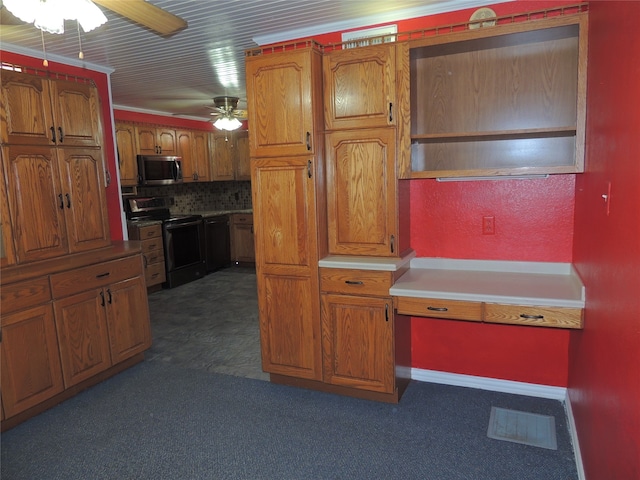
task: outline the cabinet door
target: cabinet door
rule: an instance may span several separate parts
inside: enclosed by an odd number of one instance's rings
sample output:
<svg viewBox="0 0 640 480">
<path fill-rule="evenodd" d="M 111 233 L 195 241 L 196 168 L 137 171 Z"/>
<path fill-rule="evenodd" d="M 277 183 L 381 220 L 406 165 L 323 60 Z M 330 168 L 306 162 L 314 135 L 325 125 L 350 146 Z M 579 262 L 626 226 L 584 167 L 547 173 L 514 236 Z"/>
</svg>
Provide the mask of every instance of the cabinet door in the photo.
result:
<svg viewBox="0 0 640 480">
<path fill-rule="evenodd" d="M 166 155 L 177 155 L 178 149 L 177 143 L 176 134 L 175 130 L 168 129 L 164 128 L 158 128 L 156 131 L 156 140 L 159 152 L 159 154 Z"/>
<path fill-rule="evenodd" d="M 331 384 L 385 393 L 393 393 L 395 389 L 395 367 L 393 334 L 394 330 L 392 298 L 381 298 L 323 294 L 322 299 L 322 329 L 324 381 Z"/>
<path fill-rule="evenodd" d="M 117 148 L 118 164 L 119 168 L 121 185 L 126 186 L 138 185 L 137 154 L 135 136 L 135 125 L 126 123 L 116 123 L 115 129 L 116 133 Z"/>
<path fill-rule="evenodd" d="M 14 234 L 12 229 L 10 213 L 9 212 L 8 199 L 6 187 L 4 165 L 4 151 L 0 148 L 0 267 L 15 264 Z"/>
<path fill-rule="evenodd" d="M 68 388 L 107 369 L 111 366 L 105 305 L 107 300 L 102 289 L 81 293 L 55 302 L 56 325 L 58 337 L 65 387 Z"/>
<path fill-rule="evenodd" d="M 251 263 L 255 262 L 255 256 L 253 226 L 252 224 L 235 224 L 233 227 L 233 243 L 234 261 L 242 263 Z"/>
<path fill-rule="evenodd" d="M 215 181 L 219 181 L 234 180 L 234 174 L 232 158 L 232 151 L 230 145 L 229 145 L 232 139 L 229 133 L 213 134 L 213 157 L 211 179 Z"/>
<path fill-rule="evenodd" d="M 315 101 L 322 97 L 321 58 L 317 52 L 310 50 L 246 57 L 246 71 L 249 120 L 252 152 L 253 157 L 305 155 L 315 153 L 315 128 L 322 130 L 322 125 L 316 125 L 314 115 Z"/>
<path fill-rule="evenodd" d="M 6 416 L 10 417 L 42 402 L 63 391 L 63 381 L 54 322 L 53 308 L 50 303 L 16 313 L 2 316 L 1 362 L 2 403 Z"/>
<path fill-rule="evenodd" d="M 204 131 L 192 131 L 192 147 L 193 162 L 196 167 L 197 181 L 210 181 L 210 168 L 209 137 L 209 133 Z"/>
<path fill-rule="evenodd" d="M 97 91 L 95 87 L 89 84 L 63 80 L 51 80 L 51 93 L 55 122 L 57 141 L 59 145 L 67 146 L 100 146 L 102 142 L 101 115 Z"/>
<path fill-rule="evenodd" d="M 108 246 L 110 242 L 109 228 L 104 181 L 102 151 L 97 149 L 58 148 L 61 181 L 63 190 L 67 237 L 69 242 L 69 251 L 73 253 Z"/>
<path fill-rule="evenodd" d="M 56 149 L 44 147 L 12 146 L 3 148 L 3 159 L 6 163 L 8 198 L 13 229 L 16 258 L 18 262 L 26 262 L 59 256 L 68 252 L 67 238 L 64 213 L 64 199 L 58 171 Z"/>
<path fill-rule="evenodd" d="M 105 289 L 106 305 L 111 357 L 114 364 L 118 363 L 149 348 L 151 344 L 151 337 L 149 313 L 145 282 L 142 276 L 142 265 L 140 265 L 140 275 L 111 285 Z"/>
<path fill-rule="evenodd" d="M 347 131 L 336 131 L 327 134 L 327 207 L 329 252 L 333 254 L 382 256 L 398 256 L 397 227 L 397 183 L 395 175 L 395 128 L 382 128 Z"/>
<path fill-rule="evenodd" d="M 235 148 L 234 162 L 235 172 L 235 180 L 251 180 L 249 143 L 248 131 L 239 131 L 236 135 L 234 148 Z"/>
<path fill-rule="evenodd" d="M 252 162 L 252 182 L 254 231 L 263 368 L 267 372 L 318 380 L 322 378 L 320 330 L 320 315 L 319 296 L 315 174 L 313 157 L 295 157 L 288 159 L 257 159 Z"/>
<path fill-rule="evenodd" d="M 182 157 L 182 173 L 184 182 L 192 182 L 197 180 L 197 167 L 194 163 L 191 131 L 176 131 L 177 156 Z"/>
<path fill-rule="evenodd" d="M 49 88 L 49 81 L 43 77 L 25 74 L 18 72 L 3 70 L 0 76 L 2 99 L 0 103 L 0 116 L 3 120 L 0 124 L 0 140 L 6 144 L 23 144 L 48 146 L 56 144 L 56 137 Z"/>
<path fill-rule="evenodd" d="M 138 125 L 135 127 L 136 131 L 136 138 L 137 152 L 141 155 L 154 155 L 159 154 L 159 151 L 156 140 L 156 131 L 155 127 L 144 125 Z"/>
<path fill-rule="evenodd" d="M 323 58 L 324 83 L 325 123 L 328 130 L 338 129 L 388 126 L 396 124 L 395 77 L 395 44 L 385 44 L 374 46 L 333 51 Z"/>
</svg>

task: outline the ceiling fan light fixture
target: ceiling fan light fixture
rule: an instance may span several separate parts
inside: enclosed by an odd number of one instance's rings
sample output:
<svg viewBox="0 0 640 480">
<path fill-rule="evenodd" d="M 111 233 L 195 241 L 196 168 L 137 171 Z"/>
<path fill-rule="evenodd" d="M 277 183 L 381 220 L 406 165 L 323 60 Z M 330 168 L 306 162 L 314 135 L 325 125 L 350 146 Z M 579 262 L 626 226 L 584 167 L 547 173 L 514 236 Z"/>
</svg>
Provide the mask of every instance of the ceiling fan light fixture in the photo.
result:
<svg viewBox="0 0 640 480">
<path fill-rule="evenodd" d="M 16 17 L 28 23 L 32 23 L 41 30 L 49 33 L 64 34 L 64 20 L 76 20 L 81 26 L 84 32 L 88 32 L 107 22 L 107 18 L 101 10 L 89 0 L 3 0 L 4 6 Z"/>
<path fill-rule="evenodd" d="M 217 119 L 213 124 L 217 129 L 221 130 L 232 131 L 237 129 L 241 127 L 242 123 L 237 118 L 233 117 L 222 116 Z"/>
</svg>

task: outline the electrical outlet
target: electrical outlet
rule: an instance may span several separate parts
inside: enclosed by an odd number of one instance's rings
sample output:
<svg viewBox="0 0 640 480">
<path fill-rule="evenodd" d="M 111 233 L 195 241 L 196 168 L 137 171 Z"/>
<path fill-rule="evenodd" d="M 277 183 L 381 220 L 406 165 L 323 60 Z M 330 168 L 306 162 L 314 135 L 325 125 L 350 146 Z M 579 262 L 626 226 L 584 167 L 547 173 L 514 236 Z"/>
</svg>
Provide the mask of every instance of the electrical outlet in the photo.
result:
<svg viewBox="0 0 640 480">
<path fill-rule="evenodd" d="M 495 217 L 493 216 L 483 216 L 482 221 L 482 234 L 485 235 L 494 235 L 495 233 Z"/>
</svg>

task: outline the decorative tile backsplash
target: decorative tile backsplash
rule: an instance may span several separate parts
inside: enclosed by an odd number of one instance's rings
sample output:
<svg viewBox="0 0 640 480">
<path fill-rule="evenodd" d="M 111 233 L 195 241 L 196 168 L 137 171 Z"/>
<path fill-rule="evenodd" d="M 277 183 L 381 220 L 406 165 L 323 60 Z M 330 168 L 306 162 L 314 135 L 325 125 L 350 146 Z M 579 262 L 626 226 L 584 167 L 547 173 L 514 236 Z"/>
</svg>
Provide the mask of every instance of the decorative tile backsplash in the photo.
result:
<svg viewBox="0 0 640 480">
<path fill-rule="evenodd" d="M 150 187 L 138 187 L 138 196 L 156 196 L 173 197 L 175 202 L 171 209 L 171 213 L 187 213 L 203 211 L 228 210 L 243 210 L 252 208 L 251 197 L 251 181 L 225 181 L 221 182 L 187 183 L 173 185 Z"/>
</svg>

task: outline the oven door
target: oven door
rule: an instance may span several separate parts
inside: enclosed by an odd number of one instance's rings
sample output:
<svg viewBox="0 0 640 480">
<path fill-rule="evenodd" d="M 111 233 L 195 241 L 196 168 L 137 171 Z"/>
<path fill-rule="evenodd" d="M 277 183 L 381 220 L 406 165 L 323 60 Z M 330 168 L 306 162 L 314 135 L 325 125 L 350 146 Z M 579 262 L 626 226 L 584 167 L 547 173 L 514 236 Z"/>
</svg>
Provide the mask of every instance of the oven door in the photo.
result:
<svg viewBox="0 0 640 480">
<path fill-rule="evenodd" d="M 164 245 L 165 253 L 165 262 L 167 274 L 167 283 L 169 288 L 194 280 L 203 276 L 205 271 L 204 230 L 202 219 L 198 218 L 187 222 L 179 221 L 175 222 L 169 221 L 163 224 Z"/>
</svg>

